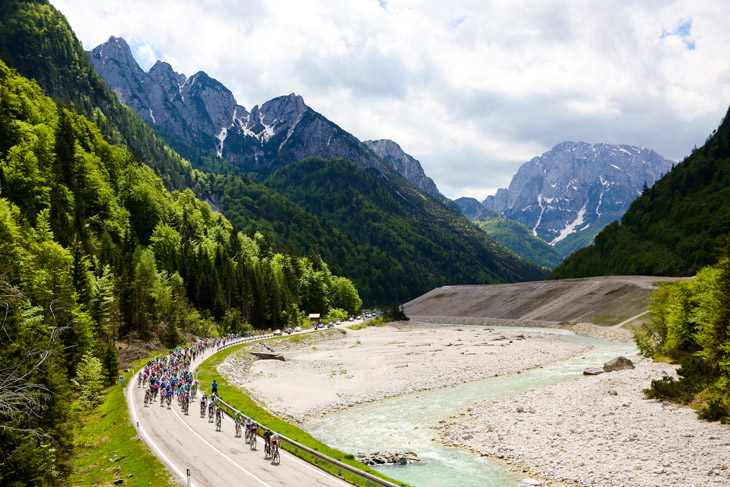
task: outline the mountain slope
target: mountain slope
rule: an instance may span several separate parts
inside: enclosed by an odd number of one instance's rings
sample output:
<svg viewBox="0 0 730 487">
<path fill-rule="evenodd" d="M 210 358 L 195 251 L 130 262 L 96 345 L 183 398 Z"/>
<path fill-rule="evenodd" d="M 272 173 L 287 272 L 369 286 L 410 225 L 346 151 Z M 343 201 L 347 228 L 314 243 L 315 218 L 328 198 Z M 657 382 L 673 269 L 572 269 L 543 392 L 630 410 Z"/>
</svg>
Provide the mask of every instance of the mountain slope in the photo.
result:
<svg viewBox="0 0 730 487">
<path fill-rule="evenodd" d="M 614 222 L 597 235 L 594 244 L 571 255 L 551 274 L 552 278 L 576 277 L 615 274 L 633 274 L 687 276 L 695 274 L 700 268 L 716 262 L 716 252 L 719 246 L 726 246 L 730 228 L 730 111 L 719 127 L 702 148 L 696 150 L 634 201 L 620 222 Z"/>
<path fill-rule="evenodd" d="M 439 200 L 444 202 L 448 199 L 441 194 L 433 180 L 426 175 L 419 161 L 404 152 L 398 144 L 387 139 L 363 141 L 363 144 L 384 161 L 389 164 L 400 174 L 413 185 L 419 188 L 426 193 Z"/>
<path fill-rule="evenodd" d="M 373 294 L 384 299 L 388 299 L 383 277 L 390 279 L 391 293 L 390 298 L 405 299 L 445 282 L 475 283 L 541 279 L 544 272 L 490 239 L 487 235 L 451 209 L 422 194 L 405 180 L 385 178 L 379 171 L 362 169 L 345 160 L 326 160 L 319 158 L 309 158 L 281 167 L 266 180 L 266 184 L 286 194 L 292 199 L 348 235 L 357 235 L 359 240 L 367 242 L 378 251 L 367 264 L 378 276 L 371 283 Z M 380 264 L 381 260 L 388 257 L 394 258 L 398 265 L 390 268 Z"/>
<path fill-rule="evenodd" d="M 552 269 L 559 265 L 563 259 L 560 252 L 555 248 L 537 237 L 525 226 L 503 217 L 497 213 L 487 209 L 473 222 L 492 238 L 525 259 L 539 266 Z"/>
<path fill-rule="evenodd" d="M 624 145 L 594 144 L 563 142 L 544 154 L 522 165 L 512 180 L 508 189 L 499 189 L 496 195 L 488 197 L 483 203 L 485 207 L 497 211 L 506 217 L 527 226 L 540 238 L 556 246 L 569 235 L 588 230 L 594 233 L 596 228 L 621 217 L 645 186 L 651 186 L 655 180 L 670 169 L 672 162 L 664 159 L 653 151 Z M 584 237 L 577 240 L 585 242 L 590 240 Z"/>
<path fill-rule="evenodd" d="M 171 145 L 183 143 L 222 157 L 258 181 L 276 190 L 321 220 L 331 230 L 324 234 L 315 231 L 321 240 L 319 247 L 333 267 L 352 278 L 365 299 L 383 303 L 406 299 L 433 286 L 449 282 L 503 282 L 507 280 L 540 279 L 544 272 L 490 241 L 488 236 L 469 225 L 458 212 L 426 196 L 356 138 L 304 104 L 301 97 L 293 94 L 276 98 L 248 111 L 234 102 L 219 83 L 203 73 L 198 73 L 189 78 L 165 68 L 166 78 L 155 74 L 161 70 L 154 67 L 144 74 L 133 61 L 127 44 L 113 38 L 88 54 L 101 73 L 110 83 L 120 82 L 113 88 L 139 107 L 140 114 L 163 129 L 160 134 L 173 134 Z M 227 191 L 218 207 L 236 223 L 231 201 L 238 200 L 233 206 L 247 206 L 256 199 L 239 197 L 235 191 Z M 206 125 L 202 121 L 215 119 L 210 108 L 225 105 L 233 116 L 230 124 L 221 127 Z M 210 97 L 204 100 L 187 90 L 193 79 L 205 79 Z M 306 175 L 296 162 L 313 155 L 332 160 L 329 164 L 309 164 L 303 167 L 315 173 Z M 452 247 L 470 252 L 471 269 L 462 268 Z M 171 104 L 164 118 L 156 110 L 155 97 L 161 97 Z M 372 232 L 371 224 L 391 219 L 392 228 L 384 232 Z M 376 185 L 379 191 L 371 192 L 353 186 L 352 181 Z M 347 237 L 349 244 L 333 248 L 330 243 L 339 234 Z M 205 128 L 199 138 L 186 128 L 193 125 Z M 288 233 L 289 224 L 272 223 L 279 233 Z M 396 227 L 409 238 L 404 239 L 391 233 Z M 376 179 L 364 181 L 359 170 Z M 340 184 L 334 185 L 327 177 L 335 175 Z M 223 188 L 235 188 L 235 183 L 224 183 Z M 214 146 L 204 141 L 218 139 Z"/>
</svg>

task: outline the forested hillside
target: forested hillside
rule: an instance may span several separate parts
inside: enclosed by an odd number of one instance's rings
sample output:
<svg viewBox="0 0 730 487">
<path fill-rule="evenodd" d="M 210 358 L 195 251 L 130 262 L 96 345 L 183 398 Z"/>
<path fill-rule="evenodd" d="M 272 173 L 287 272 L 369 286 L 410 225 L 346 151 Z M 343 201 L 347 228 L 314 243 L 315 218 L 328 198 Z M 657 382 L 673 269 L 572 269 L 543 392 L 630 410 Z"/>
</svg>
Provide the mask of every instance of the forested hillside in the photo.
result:
<svg viewBox="0 0 730 487">
<path fill-rule="evenodd" d="M 410 296 L 419 295 L 446 282 L 468 284 L 541 279 L 544 271 L 494 241 L 454 210 L 423 194 L 402 178 L 387 178 L 375 170 L 365 170 L 345 160 L 328 160 L 317 158 L 308 158 L 280 168 L 265 180 L 265 184 L 283 193 L 334 227 L 349 235 L 358 235 L 359 242 L 367 242 L 374 250 L 362 271 L 371 273 L 370 289 L 366 289 L 367 284 L 357 284 L 382 302 L 387 298 L 405 300 Z"/>
<path fill-rule="evenodd" d="M 562 256 L 558 250 L 533 234 L 528 228 L 521 224 L 503 217 L 495 211 L 485 209 L 473 222 L 495 240 L 529 261 L 546 268 L 552 269 L 562 262 Z"/>
<path fill-rule="evenodd" d="M 640 275 L 691 276 L 704 266 L 717 262 L 718 248 L 730 231 L 730 117 L 726 115 L 721 125 L 708 139 L 704 146 L 695 151 L 635 200 L 620 222 L 612 223 L 596 236 L 594 244 L 578 251 L 567 258 L 549 277 L 554 279 L 603 275 L 635 274 Z"/>
<path fill-rule="evenodd" d="M 156 337 L 171 348 L 182 341 L 181 332 L 204 336 L 303 321 L 305 312 L 342 308 L 354 314 L 362 304 L 350 280 L 333 276 L 316 253 L 311 258 L 274 253 L 259 233 L 250 238 L 236 231 L 226 218 L 213 212 L 189 190 L 170 193 L 153 171 L 127 150 L 107 143 L 97 127 L 69 107 L 58 106 L 43 94 L 36 83 L 21 77 L 0 61 L 0 275 L 3 335 L 0 339 L 1 372 L 0 416 L 4 427 L 0 431 L 0 483 L 11 486 L 15 479 L 36 479 L 42 484 L 53 484 L 68 471 L 71 439 L 67 426 L 69 379 L 76 375 L 78 364 L 97 361 L 107 384 L 116 378 L 117 362 L 114 340 L 121 336 Z"/>
</svg>

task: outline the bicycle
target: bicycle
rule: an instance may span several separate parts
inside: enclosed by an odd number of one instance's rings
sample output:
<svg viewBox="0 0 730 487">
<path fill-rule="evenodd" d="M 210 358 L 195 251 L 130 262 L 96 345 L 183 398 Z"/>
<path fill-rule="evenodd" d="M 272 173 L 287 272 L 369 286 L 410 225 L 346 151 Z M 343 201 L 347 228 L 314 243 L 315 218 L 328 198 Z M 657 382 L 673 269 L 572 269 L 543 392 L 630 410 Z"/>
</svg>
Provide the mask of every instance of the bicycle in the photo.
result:
<svg viewBox="0 0 730 487">
<path fill-rule="evenodd" d="M 221 431 L 221 415 L 218 415 L 216 419 L 216 431 Z"/>
<path fill-rule="evenodd" d="M 240 437 L 241 435 L 241 425 L 240 421 L 236 421 L 235 428 L 235 437 Z"/>
<path fill-rule="evenodd" d="M 150 391 L 148 390 L 145 391 L 144 403 L 145 407 L 147 407 L 150 401 Z"/>
<path fill-rule="evenodd" d="M 265 444 L 264 452 L 265 454 L 265 458 L 270 457 L 271 455 L 270 439 L 268 442 L 264 436 Z"/>
<path fill-rule="evenodd" d="M 252 450 L 256 450 L 257 437 L 256 434 L 252 434 L 252 436 L 250 442 L 250 449 Z"/>
</svg>

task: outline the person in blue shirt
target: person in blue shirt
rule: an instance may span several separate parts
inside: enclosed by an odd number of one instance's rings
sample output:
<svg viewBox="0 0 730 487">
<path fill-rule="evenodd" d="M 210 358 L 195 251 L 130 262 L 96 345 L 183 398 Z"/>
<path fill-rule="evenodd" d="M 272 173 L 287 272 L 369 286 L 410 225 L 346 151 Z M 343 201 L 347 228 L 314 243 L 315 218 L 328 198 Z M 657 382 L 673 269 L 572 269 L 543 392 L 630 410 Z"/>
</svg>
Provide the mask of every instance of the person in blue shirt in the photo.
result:
<svg viewBox="0 0 730 487">
<path fill-rule="evenodd" d="M 212 384 L 212 393 L 216 394 L 217 396 L 217 385 L 218 387 L 216 380 L 214 380 Z"/>
</svg>

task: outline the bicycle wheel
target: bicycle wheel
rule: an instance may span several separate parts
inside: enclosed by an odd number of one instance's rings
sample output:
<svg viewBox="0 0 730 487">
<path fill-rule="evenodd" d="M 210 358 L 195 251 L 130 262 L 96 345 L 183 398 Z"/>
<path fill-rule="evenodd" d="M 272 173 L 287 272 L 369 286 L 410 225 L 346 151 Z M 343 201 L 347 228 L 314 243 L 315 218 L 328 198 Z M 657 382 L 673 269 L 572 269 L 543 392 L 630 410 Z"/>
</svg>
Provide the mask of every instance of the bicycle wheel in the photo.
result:
<svg viewBox="0 0 730 487">
<path fill-rule="evenodd" d="M 275 448 L 273 456 L 272 463 L 278 465 L 280 462 L 280 456 L 279 449 L 277 448 Z"/>
</svg>

